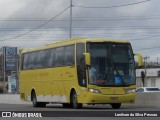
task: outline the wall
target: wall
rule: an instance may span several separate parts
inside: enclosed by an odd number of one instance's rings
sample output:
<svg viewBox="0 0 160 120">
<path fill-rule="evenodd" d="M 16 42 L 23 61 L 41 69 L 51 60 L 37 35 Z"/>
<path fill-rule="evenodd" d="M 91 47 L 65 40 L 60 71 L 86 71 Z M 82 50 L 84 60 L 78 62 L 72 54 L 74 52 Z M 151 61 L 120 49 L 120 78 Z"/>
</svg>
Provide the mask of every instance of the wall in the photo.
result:
<svg viewBox="0 0 160 120">
<path fill-rule="evenodd" d="M 149 77 L 145 78 L 146 83 L 145 84 L 146 87 L 159 87 L 160 89 L 160 77 Z M 136 83 L 137 87 L 142 87 L 142 82 L 141 78 L 138 77 L 136 82 L 138 83 Z"/>
</svg>

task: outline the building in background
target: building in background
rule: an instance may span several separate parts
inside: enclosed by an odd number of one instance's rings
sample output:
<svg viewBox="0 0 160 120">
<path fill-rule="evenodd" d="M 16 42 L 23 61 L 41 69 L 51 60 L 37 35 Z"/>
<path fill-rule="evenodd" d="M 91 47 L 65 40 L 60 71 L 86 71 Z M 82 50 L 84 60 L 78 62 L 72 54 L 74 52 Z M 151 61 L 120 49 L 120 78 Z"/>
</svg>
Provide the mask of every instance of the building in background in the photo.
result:
<svg viewBox="0 0 160 120">
<path fill-rule="evenodd" d="M 12 91 L 12 93 L 15 93 L 19 91 L 18 84 L 18 74 L 17 76 L 18 70 L 18 60 L 17 47 L 10 47 L 8 46 L 6 47 L 7 46 L 3 47 L 0 50 L 0 93 L 8 93 L 9 85 L 14 82 L 10 78 L 9 82 L 12 82 L 10 83 L 8 84 L 8 76 L 12 76 L 13 79 L 13 77 L 15 78 L 14 81 L 16 78 L 16 85 L 17 87 L 15 88 L 15 92 Z"/>
<path fill-rule="evenodd" d="M 145 83 L 145 87 L 160 87 L 160 67 L 158 68 L 147 68 L 146 70 Z M 142 69 L 137 69 L 136 71 L 137 83 L 137 87 L 142 87 L 143 86 L 141 78 L 141 71 L 145 71 L 145 69 L 141 68 Z"/>
</svg>

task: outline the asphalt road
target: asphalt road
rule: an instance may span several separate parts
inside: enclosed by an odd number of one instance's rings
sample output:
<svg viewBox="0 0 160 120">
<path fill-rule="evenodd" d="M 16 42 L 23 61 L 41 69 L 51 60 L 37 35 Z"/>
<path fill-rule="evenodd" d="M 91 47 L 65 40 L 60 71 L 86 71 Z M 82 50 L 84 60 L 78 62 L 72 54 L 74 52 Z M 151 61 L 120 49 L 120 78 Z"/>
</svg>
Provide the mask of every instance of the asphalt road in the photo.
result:
<svg viewBox="0 0 160 120">
<path fill-rule="evenodd" d="M 148 120 L 153 119 L 151 120 L 156 120 L 160 119 L 160 117 L 152 117 L 136 116 L 136 118 L 134 117 L 128 116 L 130 117 L 120 116 L 116 117 L 115 114 L 124 113 L 124 114 L 137 113 L 143 114 L 147 112 L 155 114 L 158 113 L 158 116 L 160 116 L 160 112 L 156 112 L 159 111 L 160 111 L 160 107 L 139 107 L 132 105 L 121 105 L 123 106 L 119 109 L 118 110 L 112 109 L 110 105 L 94 105 L 96 106 L 90 105 L 86 105 L 82 108 L 84 109 L 71 109 L 63 108 L 62 105 L 56 104 L 52 104 L 48 105 L 44 108 L 36 108 L 32 107 L 32 104 L 0 104 L 0 107 L 1 115 L 3 111 L 22 113 L 28 112 L 33 113 L 38 113 L 42 114 L 42 118 L 18 118 L 15 116 L 14 116 L 15 118 L 11 118 L 16 120 L 19 119 L 24 119 L 22 120 L 29 119 L 35 119 L 39 120 L 44 119 L 51 120 L 49 119 L 62 120 L 98 120 L 104 120 L 108 119 L 115 120 L 125 120 L 123 119 L 130 120 L 142 120 L 146 119 Z M 47 115 L 55 116 L 53 117 L 44 117 L 43 113 L 44 114 L 46 114 L 47 112 Z M 4 118 L 6 119 L 10 119 L 8 118 Z M 0 118 L 1 119 L 5 119 L 3 118 Z M 80 116 L 82 115 L 83 117 Z M 93 118 L 92 116 L 93 114 Z M 109 116 L 111 117 L 108 117 Z"/>
<path fill-rule="evenodd" d="M 85 105 L 84 104 L 83 109 L 77 109 L 63 108 L 61 104 L 46 104 L 48 105 L 44 108 L 34 108 L 32 105 L 32 103 L 28 104 L 1 104 L 0 102 L 0 111 L 160 111 L 160 107 L 155 107 L 135 106 L 131 104 L 122 104 L 121 108 L 119 109 L 112 109 L 110 105 Z"/>
</svg>

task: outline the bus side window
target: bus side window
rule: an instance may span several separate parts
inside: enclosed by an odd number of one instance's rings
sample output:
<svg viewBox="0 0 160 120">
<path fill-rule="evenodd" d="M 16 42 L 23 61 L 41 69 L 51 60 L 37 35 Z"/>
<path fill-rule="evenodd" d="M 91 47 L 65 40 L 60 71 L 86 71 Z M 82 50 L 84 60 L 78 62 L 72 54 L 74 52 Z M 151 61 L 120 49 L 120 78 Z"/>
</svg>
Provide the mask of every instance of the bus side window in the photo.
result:
<svg viewBox="0 0 160 120">
<path fill-rule="evenodd" d="M 45 56 L 45 51 L 38 51 L 37 54 L 36 67 L 37 68 L 44 68 L 44 64 Z"/>
<path fill-rule="evenodd" d="M 74 58 L 74 52 L 75 48 L 74 45 L 68 45 L 70 46 L 66 46 L 65 55 L 65 61 L 64 61 L 66 66 L 74 66 L 75 62 L 74 61 L 75 56 Z"/>
<path fill-rule="evenodd" d="M 23 54 L 21 64 L 22 62 L 22 66 L 21 69 L 23 70 L 27 70 L 28 68 L 28 60 L 29 56 L 28 58 L 29 54 Z"/>
<path fill-rule="evenodd" d="M 36 58 L 37 52 L 31 52 L 33 53 L 29 53 L 28 65 L 28 69 L 35 69 L 36 68 L 35 63 L 36 65 Z"/>
<path fill-rule="evenodd" d="M 45 63 L 45 67 L 49 68 L 54 67 L 55 59 L 55 53 L 56 49 L 49 49 L 47 50 L 46 50 Z"/>
<path fill-rule="evenodd" d="M 85 62 L 85 58 L 83 53 L 85 52 L 85 45 L 83 43 L 79 43 L 78 45 L 77 43 L 76 50 L 76 56 L 77 64 L 77 68 L 78 82 L 80 86 L 85 87 L 87 86 L 86 73 L 86 71 L 85 66 L 86 68 Z"/>
<path fill-rule="evenodd" d="M 64 62 L 65 52 L 65 47 L 59 47 L 57 48 L 56 49 L 55 63 L 55 66 L 58 67 L 64 66 Z"/>
</svg>

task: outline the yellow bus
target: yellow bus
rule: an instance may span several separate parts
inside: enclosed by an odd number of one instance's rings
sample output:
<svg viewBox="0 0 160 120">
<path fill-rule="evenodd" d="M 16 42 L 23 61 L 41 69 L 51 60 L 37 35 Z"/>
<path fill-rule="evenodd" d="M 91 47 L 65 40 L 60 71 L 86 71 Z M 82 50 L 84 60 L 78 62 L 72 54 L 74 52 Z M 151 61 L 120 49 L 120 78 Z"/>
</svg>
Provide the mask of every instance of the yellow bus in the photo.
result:
<svg viewBox="0 0 160 120">
<path fill-rule="evenodd" d="M 135 99 L 136 80 L 134 55 L 132 50 L 131 45 L 128 41 L 124 41 L 114 40 L 116 41 L 101 39 L 93 40 L 82 38 L 75 38 L 59 42 L 48 44 L 42 47 L 37 48 L 25 49 L 21 51 L 19 76 L 20 82 L 20 96 L 21 100 L 32 101 L 34 107 L 44 107 L 50 103 L 61 103 L 63 107 L 70 108 L 68 107 L 77 108 L 82 108 L 82 104 L 110 104 L 112 108 L 117 109 L 121 107 L 121 103 L 134 103 Z M 141 60 L 138 65 L 141 66 Z"/>
</svg>

